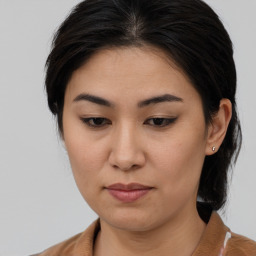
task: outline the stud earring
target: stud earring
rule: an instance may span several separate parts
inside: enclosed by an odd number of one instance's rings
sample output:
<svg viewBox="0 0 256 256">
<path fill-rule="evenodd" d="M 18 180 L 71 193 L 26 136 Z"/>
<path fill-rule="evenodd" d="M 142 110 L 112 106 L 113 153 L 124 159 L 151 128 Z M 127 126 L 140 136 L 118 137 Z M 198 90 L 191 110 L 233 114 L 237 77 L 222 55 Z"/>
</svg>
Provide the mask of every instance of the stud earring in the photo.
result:
<svg viewBox="0 0 256 256">
<path fill-rule="evenodd" d="M 213 153 L 214 152 L 216 151 L 216 147 L 214 145 L 212 148 Z"/>
</svg>

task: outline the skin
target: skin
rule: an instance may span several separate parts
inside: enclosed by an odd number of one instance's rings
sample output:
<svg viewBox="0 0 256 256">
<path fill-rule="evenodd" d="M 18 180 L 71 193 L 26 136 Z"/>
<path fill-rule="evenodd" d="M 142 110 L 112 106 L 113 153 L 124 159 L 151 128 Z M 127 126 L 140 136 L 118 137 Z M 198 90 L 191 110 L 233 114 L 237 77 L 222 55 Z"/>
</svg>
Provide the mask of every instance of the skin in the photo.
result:
<svg viewBox="0 0 256 256">
<path fill-rule="evenodd" d="M 196 199 L 203 162 L 206 155 L 213 154 L 212 147 L 216 147 L 216 152 L 224 138 L 231 115 L 231 103 L 225 98 L 220 103 L 220 109 L 209 126 L 205 123 L 200 96 L 184 73 L 160 50 L 146 46 L 142 48 L 124 48 L 103 50 L 92 56 L 84 65 L 74 72 L 68 84 L 65 95 L 63 117 L 63 137 L 77 185 L 83 197 L 94 211 L 99 215 L 101 222 L 101 230 L 96 240 L 94 255 L 121 255 L 125 256 L 136 255 L 182 255 L 187 256 L 192 254 L 199 242 L 206 225 L 200 218 L 196 209 Z M 125 203 L 113 197 L 106 188 L 110 185 L 116 183 L 128 184 L 134 182 L 142 184 L 152 188 L 147 194 L 133 202 Z M 139 106 L 142 101 L 167 94 L 181 99 Z M 109 102 L 109 106 L 102 105 L 91 101 L 82 95 L 91 95 L 99 97 Z M 105 119 L 90 119 L 96 117 Z"/>
</svg>

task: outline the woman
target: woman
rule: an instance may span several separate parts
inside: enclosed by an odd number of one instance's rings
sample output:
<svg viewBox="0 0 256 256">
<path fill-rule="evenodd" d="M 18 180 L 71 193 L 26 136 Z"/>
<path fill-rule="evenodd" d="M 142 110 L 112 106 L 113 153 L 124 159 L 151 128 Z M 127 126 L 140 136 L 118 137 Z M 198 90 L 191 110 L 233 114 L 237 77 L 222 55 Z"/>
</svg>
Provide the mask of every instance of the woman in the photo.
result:
<svg viewBox="0 0 256 256">
<path fill-rule="evenodd" d="M 231 164 L 236 160 L 241 145 L 241 132 L 236 110 L 236 73 L 231 40 L 218 17 L 209 6 L 199 0 L 87 0 L 77 5 L 58 30 L 54 39 L 53 48 L 47 60 L 46 86 L 50 110 L 57 116 L 59 130 L 66 147 L 76 182 L 83 197 L 100 218 L 85 231 L 51 248 L 38 255 L 74 255 L 78 256 L 123 255 L 178 255 L 182 256 L 217 255 L 256 255 L 256 243 L 249 239 L 233 233 L 223 223 L 216 211 L 223 207 L 226 201 L 227 175 Z"/>
</svg>

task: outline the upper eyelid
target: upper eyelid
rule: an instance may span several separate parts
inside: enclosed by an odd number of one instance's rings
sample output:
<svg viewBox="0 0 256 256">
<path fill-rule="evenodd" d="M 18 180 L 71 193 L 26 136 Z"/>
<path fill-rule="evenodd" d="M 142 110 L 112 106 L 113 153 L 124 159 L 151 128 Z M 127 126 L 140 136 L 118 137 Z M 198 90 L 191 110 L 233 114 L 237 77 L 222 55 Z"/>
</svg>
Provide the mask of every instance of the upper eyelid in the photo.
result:
<svg viewBox="0 0 256 256">
<path fill-rule="evenodd" d="M 100 116 L 96 116 L 97 115 L 93 116 L 82 116 L 79 118 L 84 120 L 95 119 L 101 119 L 110 120 L 109 118 L 102 116 L 98 115 Z M 160 116 L 151 116 L 145 119 L 145 120 L 156 119 L 175 119 L 178 117 L 164 116 L 158 115 Z"/>
<path fill-rule="evenodd" d="M 146 118 L 145 121 L 153 119 L 163 119 L 172 120 L 177 119 L 177 117 L 173 117 L 159 116 L 153 116 Z M 85 120 L 96 119 L 104 119 L 110 121 L 111 121 L 110 119 L 102 116 L 91 116 L 87 117 L 80 117 L 81 120 Z"/>
<path fill-rule="evenodd" d="M 173 117 L 159 116 L 153 116 L 148 118 L 147 117 L 146 122 L 148 120 L 157 119 L 172 120 L 176 120 L 177 118 L 178 117 Z"/>
<path fill-rule="evenodd" d="M 161 129 L 166 128 L 175 123 L 177 118 L 178 117 L 168 117 L 170 118 L 162 117 L 150 117 L 152 118 L 147 118 L 143 123 L 143 125 L 147 125 L 156 128 Z M 108 119 L 103 117 L 89 117 L 87 118 L 80 118 L 84 124 L 88 126 L 88 128 L 95 129 L 100 129 L 105 127 L 105 128 L 112 124 L 111 120 Z M 90 120 L 94 120 L 92 119 L 103 119 L 103 123 L 101 124 L 92 124 L 91 125 Z M 151 123 L 149 122 L 154 120 L 155 119 L 162 119 L 163 121 L 163 123 L 159 124 Z"/>
<path fill-rule="evenodd" d="M 98 117 L 94 116 L 96 117 L 82 117 L 79 119 L 85 120 L 98 119 L 102 119 L 110 121 L 110 119 L 104 117 L 98 116 L 100 117 L 96 116 Z"/>
<path fill-rule="evenodd" d="M 80 119 L 88 128 L 97 130 L 98 129 L 102 129 L 109 125 L 111 125 L 111 121 L 109 119 L 103 118 L 102 119 L 106 120 L 102 123 L 104 124 L 98 124 L 100 125 L 94 124 L 90 124 L 90 120 L 93 119 L 94 119 L 94 117 L 90 117 L 88 118 L 80 118 Z M 101 117 L 97 117 L 95 119 L 99 118 Z"/>
<path fill-rule="evenodd" d="M 146 119 L 155 119 L 153 118 L 160 119 L 173 119 L 178 118 L 176 116 L 172 116 L 160 115 L 152 115 L 154 116 L 150 116 Z"/>
<path fill-rule="evenodd" d="M 177 117 L 153 117 L 146 119 L 146 121 L 156 119 L 162 119 L 166 121 L 166 120 L 171 121 L 176 121 Z"/>
</svg>

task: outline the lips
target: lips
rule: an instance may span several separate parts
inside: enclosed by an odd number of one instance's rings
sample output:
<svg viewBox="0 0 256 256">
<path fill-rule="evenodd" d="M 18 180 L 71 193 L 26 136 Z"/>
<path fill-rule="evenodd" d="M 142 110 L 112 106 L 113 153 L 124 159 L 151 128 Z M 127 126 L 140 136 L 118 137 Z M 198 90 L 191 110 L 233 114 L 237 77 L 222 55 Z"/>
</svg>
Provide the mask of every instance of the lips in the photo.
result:
<svg viewBox="0 0 256 256">
<path fill-rule="evenodd" d="M 113 184 L 107 187 L 106 188 L 111 195 L 116 199 L 122 202 L 126 203 L 130 203 L 136 201 L 147 194 L 149 192 L 154 188 L 147 186 L 141 184 L 135 183 L 126 184 L 116 183 L 117 184 Z"/>
</svg>

